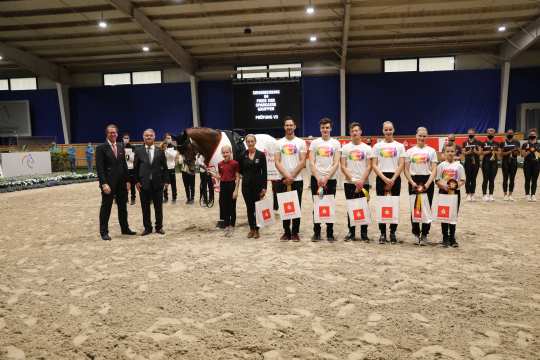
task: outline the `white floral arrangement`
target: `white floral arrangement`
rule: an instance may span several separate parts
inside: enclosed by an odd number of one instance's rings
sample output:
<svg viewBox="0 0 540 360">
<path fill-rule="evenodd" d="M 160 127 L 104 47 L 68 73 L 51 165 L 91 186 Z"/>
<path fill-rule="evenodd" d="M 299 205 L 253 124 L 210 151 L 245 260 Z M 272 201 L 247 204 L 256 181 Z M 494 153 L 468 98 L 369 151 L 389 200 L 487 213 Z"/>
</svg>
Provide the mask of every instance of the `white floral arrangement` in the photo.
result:
<svg viewBox="0 0 540 360">
<path fill-rule="evenodd" d="M 98 176 L 94 173 L 75 174 L 69 173 L 65 173 L 52 176 L 50 175 L 27 178 L 7 180 L 0 180 L 0 192 L 8 192 L 52 186 L 63 185 L 81 182 L 95 181 Z"/>
</svg>

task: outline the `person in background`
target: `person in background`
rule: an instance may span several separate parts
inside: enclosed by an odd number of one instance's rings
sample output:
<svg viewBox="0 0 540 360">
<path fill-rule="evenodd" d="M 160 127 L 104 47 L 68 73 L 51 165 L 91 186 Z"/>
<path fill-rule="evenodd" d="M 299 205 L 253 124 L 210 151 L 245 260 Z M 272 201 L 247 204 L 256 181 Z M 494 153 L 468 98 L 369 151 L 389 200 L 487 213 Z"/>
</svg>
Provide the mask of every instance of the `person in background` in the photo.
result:
<svg viewBox="0 0 540 360">
<path fill-rule="evenodd" d="M 85 150 L 86 162 L 87 160 L 88 173 L 92 173 L 93 171 L 94 150 L 94 148 L 90 142 L 89 142 Z"/>
<path fill-rule="evenodd" d="M 445 151 L 445 147 L 448 146 L 455 146 L 455 150 L 456 152 L 455 157 L 459 159 L 461 156 L 462 152 L 462 148 L 458 145 L 456 143 L 455 134 L 449 134 L 447 137 L 447 141 L 442 150 L 443 155 L 444 157 Z"/>
<path fill-rule="evenodd" d="M 128 167 L 129 181 L 131 185 L 131 200 L 130 204 L 133 205 L 135 204 L 136 194 L 136 178 L 135 174 L 134 165 L 135 149 L 130 142 L 130 137 L 129 133 L 124 133 L 123 138 L 123 142 L 125 150 L 127 167 Z"/>
<path fill-rule="evenodd" d="M 181 167 L 182 179 L 186 194 L 186 204 L 193 204 L 195 195 L 195 163 L 187 161 L 185 157 L 179 157 L 179 162 Z"/>
<path fill-rule="evenodd" d="M 416 135 L 417 144 L 407 150 L 407 156 L 404 171 L 406 177 L 409 183 L 409 195 L 427 193 L 428 200 L 431 207 L 434 191 L 434 183 L 437 167 L 437 152 L 425 142 L 428 135 L 428 130 L 424 127 L 418 127 Z M 431 224 L 427 223 L 419 223 L 413 222 L 411 217 L 412 228 L 412 232 L 416 239 L 418 245 L 423 246 L 427 245 L 427 237 L 430 230 Z"/>
<path fill-rule="evenodd" d="M 242 192 L 246 205 L 248 221 L 250 230 L 246 238 L 260 238 L 259 229 L 256 223 L 255 202 L 265 197 L 267 186 L 267 166 L 265 154 L 255 148 L 256 138 L 254 134 L 248 134 L 245 138 L 247 148 L 239 159 L 239 171 L 242 177 Z"/>
<path fill-rule="evenodd" d="M 464 142 L 463 147 L 464 164 L 466 176 L 465 189 L 467 194 L 466 199 L 468 201 L 474 201 L 474 196 L 476 187 L 477 177 L 480 166 L 480 156 L 482 152 L 483 143 L 476 139 L 476 133 L 475 129 L 471 128 L 468 131 L 468 139 Z"/>
<path fill-rule="evenodd" d="M 171 190 L 172 196 L 172 203 L 176 203 L 177 197 L 176 172 L 176 165 L 178 162 L 179 157 L 179 153 L 173 143 L 172 138 L 172 134 L 166 132 L 162 145 L 162 149 L 164 152 L 166 157 L 169 176 Z M 168 202 L 168 188 L 165 188 L 164 193 L 164 202 Z"/>
<path fill-rule="evenodd" d="M 375 144 L 373 148 L 373 160 L 372 167 L 377 176 L 376 181 L 376 192 L 377 196 L 384 196 L 389 193 L 392 196 L 399 196 L 401 189 L 401 172 L 404 170 L 406 154 L 404 145 L 394 140 L 394 126 L 392 122 L 386 120 L 383 125 L 384 140 Z M 379 238 L 379 244 L 384 244 L 387 242 L 386 231 L 386 223 L 379 223 L 379 229 L 381 234 Z M 397 244 L 396 230 L 397 231 L 397 224 L 390 224 L 390 244 Z"/>
<path fill-rule="evenodd" d="M 505 141 L 500 143 L 502 159 L 503 187 L 504 197 L 504 201 L 515 201 L 512 195 L 514 188 L 514 184 L 518 166 L 517 158 L 520 153 L 520 142 L 514 138 L 514 133 L 513 129 L 507 129 Z"/>
<path fill-rule="evenodd" d="M 220 182 L 220 191 L 219 204 L 226 236 L 231 236 L 235 227 L 236 215 L 236 202 L 238 194 L 238 187 L 240 178 L 239 171 L 239 163 L 235 160 L 232 159 L 232 148 L 228 145 L 224 145 L 221 150 L 223 158 L 223 160 L 218 163 L 218 174 L 213 173 L 212 176 L 216 177 Z"/>
<path fill-rule="evenodd" d="M 494 141 L 495 133 L 495 129 L 489 128 L 487 131 L 487 141 L 483 143 L 482 150 L 483 155 L 482 164 L 482 171 L 483 179 L 482 183 L 483 201 L 494 201 L 493 193 L 494 191 L 494 184 L 498 169 L 498 156 L 500 145 Z"/>
<path fill-rule="evenodd" d="M 531 202 L 537 201 L 536 196 L 537 183 L 540 171 L 540 144 L 537 139 L 537 130 L 534 129 L 529 130 L 528 141 L 522 145 L 522 155 L 524 159 L 523 169 L 525 178 L 525 189 L 526 199 Z"/>
<path fill-rule="evenodd" d="M 116 125 L 111 124 L 106 127 L 106 142 L 98 146 L 95 151 L 96 163 L 96 169 L 102 198 L 99 216 L 100 232 L 102 240 L 110 241 L 108 225 L 113 202 L 115 199 L 118 210 L 118 219 L 121 229 L 122 234 L 129 235 L 137 234 L 129 228 L 128 221 L 127 205 L 128 193 L 130 186 L 128 179 L 128 171 L 125 159 L 125 153 L 123 143 L 117 142 L 118 134 L 118 129 Z"/>
<path fill-rule="evenodd" d="M 52 142 L 51 145 L 48 150 L 50 152 L 53 154 L 57 154 L 61 152 L 60 148 L 57 146 L 56 142 Z"/>
<path fill-rule="evenodd" d="M 340 158 L 341 144 L 336 140 L 330 137 L 332 128 L 332 121 L 326 117 L 319 120 L 321 137 L 314 140 L 310 143 L 309 153 L 310 169 L 312 173 L 310 188 L 313 196 L 332 195 L 335 197 L 337 184 L 336 173 L 340 163 Z M 321 240 L 321 223 L 314 223 L 312 241 L 316 242 Z M 327 239 L 330 243 L 335 241 L 333 230 L 333 223 L 326 223 L 326 231 Z"/>
<path fill-rule="evenodd" d="M 203 200 L 204 204 L 208 204 L 213 203 L 214 199 L 214 188 L 211 176 L 208 172 L 204 161 L 204 157 L 200 154 L 197 154 L 196 158 L 195 165 L 197 171 L 200 175 L 200 186 L 201 196 Z"/>
<path fill-rule="evenodd" d="M 168 185 L 169 181 L 169 177 L 166 160 L 164 152 L 155 145 L 155 131 L 152 129 L 148 129 L 143 132 L 144 145 L 137 148 L 135 152 L 134 166 L 136 181 L 136 187 L 140 194 L 141 206 L 143 218 L 144 231 L 141 234 L 141 236 L 149 235 L 152 231 L 151 212 L 150 203 L 153 203 L 155 215 L 155 232 L 159 234 L 165 234 L 163 227 L 163 191 Z"/>
<path fill-rule="evenodd" d="M 70 171 L 73 173 L 77 172 L 76 171 L 76 150 L 74 146 L 72 145 L 71 144 L 67 151 L 69 163 L 70 163 Z"/>
<path fill-rule="evenodd" d="M 362 141 L 362 127 L 358 122 L 352 122 L 349 127 L 351 141 L 342 147 L 341 164 L 341 168 L 342 172 L 345 177 L 344 182 L 344 190 L 346 199 L 362 198 L 369 194 L 369 175 L 372 168 L 371 164 L 372 152 L 372 148 Z M 349 230 L 347 235 L 345 236 L 344 241 L 355 241 L 355 226 L 352 226 L 348 215 L 347 217 Z M 368 230 L 368 225 L 361 225 L 361 239 L 369 243 Z"/>
<path fill-rule="evenodd" d="M 465 170 L 459 161 L 455 161 L 455 146 L 447 146 L 445 149 L 445 158 L 446 160 L 440 163 L 437 168 L 436 183 L 439 189 L 439 194 L 447 194 L 452 193 L 458 195 L 458 211 L 460 204 L 460 192 L 459 188 L 462 187 L 465 181 Z M 455 237 L 456 228 L 456 224 L 452 224 L 441 222 L 441 228 L 443 236 L 443 247 L 459 247 Z M 452 188 L 452 183 L 454 184 L 455 188 Z"/>
<path fill-rule="evenodd" d="M 305 168 L 307 151 L 305 141 L 295 136 L 296 124 L 295 120 L 289 116 L 284 117 L 284 124 L 285 136 L 277 141 L 276 147 L 275 160 L 276 168 L 283 178 L 276 182 L 276 193 L 287 192 L 289 187 L 291 191 L 297 191 L 299 202 L 301 207 L 303 188 L 303 183 L 302 170 Z M 282 241 L 300 241 L 299 234 L 301 218 L 292 219 L 292 230 L 291 227 L 291 220 L 282 220 L 284 232 L 280 239 Z M 275 204 L 278 201 L 274 200 Z"/>
</svg>

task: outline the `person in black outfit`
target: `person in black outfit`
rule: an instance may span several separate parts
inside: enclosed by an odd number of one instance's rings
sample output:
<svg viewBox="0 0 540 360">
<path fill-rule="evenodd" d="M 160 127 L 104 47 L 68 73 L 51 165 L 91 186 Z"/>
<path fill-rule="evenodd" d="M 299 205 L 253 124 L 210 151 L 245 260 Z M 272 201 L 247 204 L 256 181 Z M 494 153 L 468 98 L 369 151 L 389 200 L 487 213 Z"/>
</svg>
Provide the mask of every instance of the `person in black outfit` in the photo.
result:
<svg viewBox="0 0 540 360">
<path fill-rule="evenodd" d="M 517 162 L 517 158 L 520 152 L 520 142 L 514 139 L 514 132 L 512 128 L 507 131 L 505 141 L 500 143 L 502 159 L 503 184 L 504 200 L 507 201 L 514 201 L 512 195 L 514 188 L 514 182 L 518 166 Z"/>
<path fill-rule="evenodd" d="M 528 201 L 536 201 L 536 195 L 537 183 L 540 171 L 540 144 L 537 140 L 537 133 L 536 129 L 529 130 L 528 142 L 524 143 L 522 147 L 522 155 L 524 159 L 523 169 L 525 178 L 525 193 Z"/>
<path fill-rule="evenodd" d="M 495 178 L 498 170 L 498 157 L 497 157 L 500 146 L 498 143 L 493 140 L 495 136 L 495 129 L 489 128 L 487 131 L 488 135 L 487 136 L 488 140 L 483 144 L 482 149 L 483 156 L 482 163 L 482 168 L 483 180 L 482 184 L 483 200 L 486 201 L 494 201 L 493 195 L 494 189 Z M 488 188 L 489 184 L 489 194 L 487 194 Z"/>
<path fill-rule="evenodd" d="M 194 204 L 195 188 L 195 163 L 187 161 L 185 157 L 183 157 L 181 166 L 182 178 L 186 194 L 186 204 Z"/>
<path fill-rule="evenodd" d="M 165 153 L 168 168 L 169 180 L 171 187 L 172 203 L 176 203 L 177 197 L 176 174 L 176 165 L 178 161 L 179 156 L 178 151 L 176 147 L 172 141 L 172 135 L 167 132 L 162 143 L 162 149 Z M 168 202 L 168 188 L 164 188 L 164 202 Z"/>
<path fill-rule="evenodd" d="M 150 234 L 152 229 L 150 203 L 153 202 L 155 214 L 155 227 L 156 233 L 164 234 L 163 225 L 163 189 L 168 186 L 169 180 L 168 170 L 164 152 L 160 148 L 154 144 L 155 138 L 155 133 L 153 129 L 148 129 L 143 132 L 144 145 L 136 149 L 135 154 L 134 166 L 137 182 L 136 186 L 140 193 L 141 205 L 143 216 L 144 232 L 140 235 L 144 236 Z"/>
<path fill-rule="evenodd" d="M 265 154 L 255 148 L 256 138 L 254 134 L 250 134 L 245 137 L 247 148 L 239 160 L 240 173 L 242 177 L 242 194 L 246 204 L 248 219 L 250 230 L 247 236 L 249 238 L 260 238 L 259 231 L 256 223 L 255 208 L 255 202 L 260 200 L 265 196 L 267 187 L 267 166 Z"/>
<path fill-rule="evenodd" d="M 135 173 L 133 168 L 134 152 L 134 148 L 130 142 L 130 137 L 129 133 L 124 133 L 123 138 L 123 142 L 126 154 L 126 160 L 128 168 L 129 179 L 131 191 L 131 200 L 130 204 L 133 205 L 135 204 L 136 194 L 136 186 Z"/>
<path fill-rule="evenodd" d="M 474 201 L 474 193 L 475 195 L 477 176 L 479 171 L 480 165 L 480 158 L 481 150 L 483 143 L 475 138 L 476 134 L 475 129 L 471 128 L 468 131 L 468 139 L 463 144 L 464 165 L 466 176 L 465 189 L 467 194 L 466 199 L 468 201 Z"/>
<path fill-rule="evenodd" d="M 130 229 L 128 223 L 127 205 L 128 193 L 130 186 L 124 148 L 122 144 L 117 142 L 118 134 L 118 130 L 117 126 L 112 124 L 107 126 L 106 131 L 106 142 L 98 146 L 95 153 L 96 159 L 96 167 L 102 198 L 99 217 L 100 223 L 100 233 L 102 240 L 112 240 L 109 235 L 108 224 L 112 207 L 113 200 L 116 200 L 118 211 L 118 217 L 122 234 L 131 235 L 137 234 Z"/>
<path fill-rule="evenodd" d="M 205 205 L 208 206 L 214 202 L 214 187 L 211 176 L 208 172 L 204 161 L 204 157 L 202 155 L 198 154 L 196 158 L 195 167 L 196 172 L 199 172 L 200 176 L 200 197 Z"/>
</svg>

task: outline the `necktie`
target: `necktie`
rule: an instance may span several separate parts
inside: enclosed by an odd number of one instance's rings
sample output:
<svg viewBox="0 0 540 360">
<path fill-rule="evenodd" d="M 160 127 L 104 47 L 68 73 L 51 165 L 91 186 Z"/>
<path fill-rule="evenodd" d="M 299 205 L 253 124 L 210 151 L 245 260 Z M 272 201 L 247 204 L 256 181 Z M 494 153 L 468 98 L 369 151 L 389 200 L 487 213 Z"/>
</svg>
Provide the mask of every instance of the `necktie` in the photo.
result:
<svg viewBox="0 0 540 360">
<path fill-rule="evenodd" d="M 112 143 L 114 144 L 111 144 L 112 150 L 114 154 L 115 158 L 117 158 L 117 150 L 116 143 Z"/>
<path fill-rule="evenodd" d="M 147 147 L 147 153 L 149 160 L 150 165 L 152 163 L 151 148 L 149 147 Z"/>
</svg>

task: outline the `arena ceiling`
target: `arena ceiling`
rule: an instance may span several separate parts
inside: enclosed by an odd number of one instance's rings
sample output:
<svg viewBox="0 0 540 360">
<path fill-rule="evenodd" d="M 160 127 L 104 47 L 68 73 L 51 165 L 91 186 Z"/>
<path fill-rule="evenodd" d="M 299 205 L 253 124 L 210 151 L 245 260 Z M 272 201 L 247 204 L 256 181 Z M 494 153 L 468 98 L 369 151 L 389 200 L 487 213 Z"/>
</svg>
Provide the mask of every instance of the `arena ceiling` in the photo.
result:
<svg viewBox="0 0 540 360">
<path fill-rule="evenodd" d="M 124 70 L 132 68 L 154 68 L 179 65 L 191 72 L 211 66 L 226 66 L 236 64 L 254 64 L 258 62 L 324 60 L 338 61 L 347 53 L 348 58 L 396 57 L 474 53 L 489 53 L 498 54 L 511 37 L 523 33 L 540 18 L 540 0 L 356 0 L 352 1 L 332 0 L 311 0 L 316 10 L 311 16 L 306 13 L 307 0 L 25 0 L 11 1 L 0 2 L 0 71 L 27 68 L 24 56 L 29 55 L 30 60 L 45 60 L 41 65 L 51 64 L 68 73 L 78 72 Z M 101 19 L 107 23 L 106 29 L 97 26 Z M 506 26 L 506 32 L 498 31 L 499 26 Z M 316 36 L 318 41 L 310 42 L 310 36 Z"/>
</svg>

